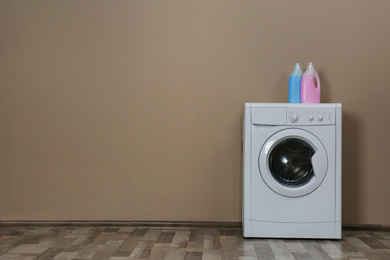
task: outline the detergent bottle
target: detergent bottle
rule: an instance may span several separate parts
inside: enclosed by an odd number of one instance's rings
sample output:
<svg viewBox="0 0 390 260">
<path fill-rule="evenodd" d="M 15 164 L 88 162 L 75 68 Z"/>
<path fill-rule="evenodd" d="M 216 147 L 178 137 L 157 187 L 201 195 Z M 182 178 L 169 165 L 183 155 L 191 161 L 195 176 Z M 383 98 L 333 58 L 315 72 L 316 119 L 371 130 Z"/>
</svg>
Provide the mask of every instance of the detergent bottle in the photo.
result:
<svg viewBox="0 0 390 260">
<path fill-rule="evenodd" d="M 303 73 L 302 72 L 301 67 L 299 63 L 296 63 L 293 71 L 290 76 L 289 81 L 289 103 L 301 103 L 301 78 Z"/>
<path fill-rule="evenodd" d="M 301 102 L 304 103 L 320 103 L 320 80 L 318 75 L 314 68 L 313 64 L 310 62 L 308 65 L 307 69 L 303 75 L 302 77 L 301 84 Z"/>
</svg>

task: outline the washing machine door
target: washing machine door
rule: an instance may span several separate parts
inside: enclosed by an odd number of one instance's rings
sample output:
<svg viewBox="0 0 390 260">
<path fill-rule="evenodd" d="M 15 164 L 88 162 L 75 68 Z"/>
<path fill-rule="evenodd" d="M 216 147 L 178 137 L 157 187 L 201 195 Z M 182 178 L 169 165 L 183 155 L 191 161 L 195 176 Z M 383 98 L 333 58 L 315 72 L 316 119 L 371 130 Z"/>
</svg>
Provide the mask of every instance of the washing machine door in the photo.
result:
<svg viewBox="0 0 390 260">
<path fill-rule="evenodd" d="M 259 159 L 259 168 L 261 176 L 269 188 L 281 195 L 291 197 L 298 197 L 306 195 L 312 192 L 320 186 L 326 175 L 328 167 L 328 159 L 326 151 L 319 139 L 312 134 L 304 130 L 298 129 L 286 129 L 272 135 L 264 144 L 260 152 Z"/>
</svg>

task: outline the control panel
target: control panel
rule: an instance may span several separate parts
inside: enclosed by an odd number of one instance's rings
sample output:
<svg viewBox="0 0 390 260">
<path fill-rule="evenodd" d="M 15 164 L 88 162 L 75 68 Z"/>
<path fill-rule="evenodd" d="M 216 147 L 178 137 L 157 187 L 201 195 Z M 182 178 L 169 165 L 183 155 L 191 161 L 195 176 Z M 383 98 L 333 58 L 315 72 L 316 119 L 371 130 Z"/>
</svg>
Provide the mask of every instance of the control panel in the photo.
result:
<svg viewBox="0 0 390 260">
<path fill-rule="evenodd" d="M 335 108 L 318 108 L 312 107 L 310 108 L 299 107 L 295 108 L 289 108 L 287 111 L 287 125 L 324 125 L 335 124 Z"/>
</svg>

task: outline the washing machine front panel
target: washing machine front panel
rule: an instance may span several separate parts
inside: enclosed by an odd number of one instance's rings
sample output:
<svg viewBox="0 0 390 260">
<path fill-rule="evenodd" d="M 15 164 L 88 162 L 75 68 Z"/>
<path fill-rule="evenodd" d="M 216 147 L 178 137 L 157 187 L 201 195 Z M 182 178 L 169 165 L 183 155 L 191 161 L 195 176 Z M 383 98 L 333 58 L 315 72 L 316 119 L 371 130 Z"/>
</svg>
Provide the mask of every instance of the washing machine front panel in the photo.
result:
<svg viewBox="0 0 390 260">
<path fill-rule="evenodd" d="M 251 188 L 244 190 L 249 192 L 247 196 L 249 203 L 244 217 L 253 221 L 258 221 L 266 223 L 302 223 L 327 222 L 334 221 L 335 215 L 335 164 L 334 156 L 335 146 L 335 142 L 330 141 L 335 139 L 335 127 L 331 125 L 325 126 L 299 127 L 291 128 L 291 126 L 268 126 L 252 125 L 250 130 L 252 138 L 250 148 L 251 159 L 249 160 L 251 165 L 246 186 Z M 259 165 L 260 154 L 266 143 L 269 143 L 269 152 L 273 146 L 268 142 L 273 140 L 275 145 L 279 141 L 292 137 L 304 140 L 314 148 L 314 150 L 318 149 L 317 154 L 320 158 L 318 151 L 321 151 L 317 147 L 322 147 L 316 142 L 320 142 L 323 147 L 326 151 L 327 159 L 327 171 L 323 180 L 318 187 L 311 192 L 306 190 L 305 195 L 297 196 L 296 192 L 302 192 L 302 189 L 312 186 L 315 176 L 305 185 L 292 188 L 284 186 L 272 177 L 267 167 L 265 169 L 270 179 L 268 183 L 275 184 L 274 190 L 266 183 L 260 171 L 260 163 Z M 293 192 L 295 196 L 280 194 L 289 191 Z M 263 165 L 266 165 L 267 157 L 265 157 Z M 278 186 L 282 190 L 275 192 Z M 292 136 L 284 135 L 288 133 L 293 134 Z M 319 166 L 318 162 L 311 164 Z M 313 168 L 314 173 L 316 174 L 316 168 Z M 277 136 L 278 132 L 282 135 Z"/>
<path fill-rule="evenodd" d="M 328 157 L 325 149 L 321 142 L 312 134 L 304 130 L 291 128 L 283 130 L 276 133 L 269 137 L 260 150 L 258 161 L 259 173 L 268 187 L 278 194 L 289 197 L 297 197 L 304 196 L 312 192 L 319 187 L 327 174 L 328 164 Z"/>
</svg>

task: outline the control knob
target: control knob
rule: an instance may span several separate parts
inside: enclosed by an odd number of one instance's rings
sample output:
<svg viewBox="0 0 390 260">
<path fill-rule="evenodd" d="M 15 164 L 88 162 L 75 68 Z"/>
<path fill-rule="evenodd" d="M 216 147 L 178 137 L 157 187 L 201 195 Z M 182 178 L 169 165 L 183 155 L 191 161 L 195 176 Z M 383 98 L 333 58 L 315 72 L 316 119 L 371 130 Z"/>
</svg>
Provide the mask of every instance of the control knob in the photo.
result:
<svg viewBox="0 0 390 260">
<path fill-rule="evenodd" d="M 295 113 L 292 113 L 290 116 L 290 121 L 293 123 L 297 123 L 299 120 L 299 114 Z"/>
</svg>

